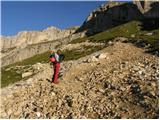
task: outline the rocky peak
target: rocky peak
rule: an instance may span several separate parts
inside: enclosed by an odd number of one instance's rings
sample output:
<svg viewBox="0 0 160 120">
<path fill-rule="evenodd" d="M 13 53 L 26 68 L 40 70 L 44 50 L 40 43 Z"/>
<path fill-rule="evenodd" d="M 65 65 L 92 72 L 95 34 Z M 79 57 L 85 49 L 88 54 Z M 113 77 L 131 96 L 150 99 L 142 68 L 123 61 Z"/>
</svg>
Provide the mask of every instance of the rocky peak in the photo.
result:
<svg viewBox="0 0 160 120">
<path fill-rule="evenodd" d="M 59 31 L 61 30 L 53 26 L 51 26 L 47 28 L 42 31 Z"/>
<path fill-rule="evenodd" d="M 151 17 L 149 18 L 157 17 L 158 19 L 159 15 L 159 7 L 158 2 L 146 1 L 146 0 L 143 2 L 135 0 L 132 2 L 117 2 L 111 1 L 107 2 L 99 7 L 89 14 L 85 21 L 82 25 L 76 32 L 86 31 L 86 35 L 90 35 L 101 32 L 108 29 L 125 23 L 130 21 L 137 20 L 141 20 L 146 17 Z"/>
<path fill-rule="evenodd" d="M 35 44 L 43 42 L 55 40 L 64 38 L 70 35 L 75 32 L 76 29 L 72 30 L 61 30 L 55 27 L 51 26 L 52 27 L 49 27 L 41 31 L 23 31 L 16 34 L 18 35 L 13 36 L 1 37 L 1 44 L 2 42 L 1 47 L 3 49 L 7 49 L 15 47 L 31 45 L 31 44 Z"/>
<path fill-rule="evenodd" d="M 101 32 L 108 29 L 113 27 L 127 22 L 133 20 L 141 19 L 143 16 L 141 12 L 138 9 L 136 5 L 130 2 L 131 3 L 123 2 L 116 2 L 110 1 L 112 2 L 107 2 L 92 12 L 90 14 L 87 18 L 83 24 L 76 32 L 87 31 L 86 33 L 87 35 L 91 35 L 96 33 Z"/>
</svg>

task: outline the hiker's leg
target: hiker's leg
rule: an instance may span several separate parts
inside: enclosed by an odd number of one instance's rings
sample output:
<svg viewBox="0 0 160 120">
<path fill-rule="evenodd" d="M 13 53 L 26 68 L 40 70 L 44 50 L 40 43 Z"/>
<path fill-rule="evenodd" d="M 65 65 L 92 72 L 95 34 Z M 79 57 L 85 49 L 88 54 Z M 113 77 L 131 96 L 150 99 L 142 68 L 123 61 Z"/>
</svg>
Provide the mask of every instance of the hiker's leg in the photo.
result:
<svg viewBox="0 0 160 120">
<path fill-rule="evenodd" d="M 54 79 L 54 83 L 58 83 L 58 77 L 59 73 L 60 65 L 61 64 L 57 63 L 55 68 Z"/>
<path fill-rule="evenodd" d="M 56 69 L 56 65 L 53 65 L 53 71 L 52 82 L 54 82 L 55 75 Z"/>
</svg>

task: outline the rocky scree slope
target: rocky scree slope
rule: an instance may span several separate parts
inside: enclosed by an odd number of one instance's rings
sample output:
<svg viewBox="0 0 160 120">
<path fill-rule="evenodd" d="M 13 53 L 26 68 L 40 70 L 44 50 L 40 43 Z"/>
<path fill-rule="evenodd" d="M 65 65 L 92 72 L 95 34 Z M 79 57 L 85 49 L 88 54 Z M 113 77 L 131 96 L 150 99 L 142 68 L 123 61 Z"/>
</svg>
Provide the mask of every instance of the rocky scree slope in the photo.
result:
<svg viewBox="0 0 160 120">
<path fill-rule="evenodd" d="M 61 66 L 61 71 L 60 84 L 57 85 L 50 83 L 50 81 L 52 74 L 52 67 L 48 64 L 41 64 L 39 63 L 34 65 L 34 69 L 37 69 L 39 72 L 26 80 L 27 81 L 21 81 L 2 89 L 2 93 L 1 95 L 2 99 L 1 110 L 1 118 L 71 118 L 140 118 L 158 118 L 158 97 L 159 99 L 158 90 L 158 79 L 159 75 L 158 62 L 158 57 L 145 53 L 143 49 L 135 47 L 134 45 L 127 43 L 115 42 L 114 44 L 100 51 L 94 53 L 90 55 L 79 59 L 74 61 L 63 62 Z"/>
</svg>

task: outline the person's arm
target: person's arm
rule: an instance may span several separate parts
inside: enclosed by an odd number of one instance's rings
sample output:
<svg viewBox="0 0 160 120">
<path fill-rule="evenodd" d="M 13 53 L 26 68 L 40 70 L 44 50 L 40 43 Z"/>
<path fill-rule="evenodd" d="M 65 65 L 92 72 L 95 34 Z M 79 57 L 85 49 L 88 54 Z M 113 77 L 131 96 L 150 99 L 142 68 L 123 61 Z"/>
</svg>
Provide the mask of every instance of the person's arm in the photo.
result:
<svg viewBox="0 0 160 120">
<path fill-rule="evenodd" d="M 64 60 L 65 57 L 64 54 L 60 54 L 60 62 Z"/>
</svg>

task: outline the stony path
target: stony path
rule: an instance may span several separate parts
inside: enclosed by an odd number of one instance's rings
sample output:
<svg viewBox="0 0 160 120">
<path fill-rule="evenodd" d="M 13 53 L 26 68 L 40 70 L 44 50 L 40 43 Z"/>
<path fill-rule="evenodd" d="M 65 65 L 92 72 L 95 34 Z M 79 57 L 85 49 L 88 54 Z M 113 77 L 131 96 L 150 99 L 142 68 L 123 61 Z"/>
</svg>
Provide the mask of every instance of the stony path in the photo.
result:
<svg viewBox="0 0 160 120">
<path fill-rule="evenodd" d="M 45 64 L 43 66 L 44 72 L 43 70 L 28 80 L 19 84 L 6 88 L 2 92 L 1 117 L 4 118 L 76 118 L 143 118 L 158 118 L 158 101 L 159 97 L 158 92 L 158 81 L 159 77 L 158 62 L 158 57 L 148 54 L 144 53 L 144 50 L 136 47 L 130 44 L 116 42 L 113 46 L 108 47 L 99 52 L 107 55 L 106 58 L 102 59 L 93 60 L 93 55 L 88 56 L 75 61 L 63 62 L 62 67 L 63 76 L 61 82 L 57 85 L 51 84 L 49 80 L 52 74 L 52 70 L 49 65 Z M 12 92 L 8 92 L 13 88 L 16 88 Z"/>
</svg>

